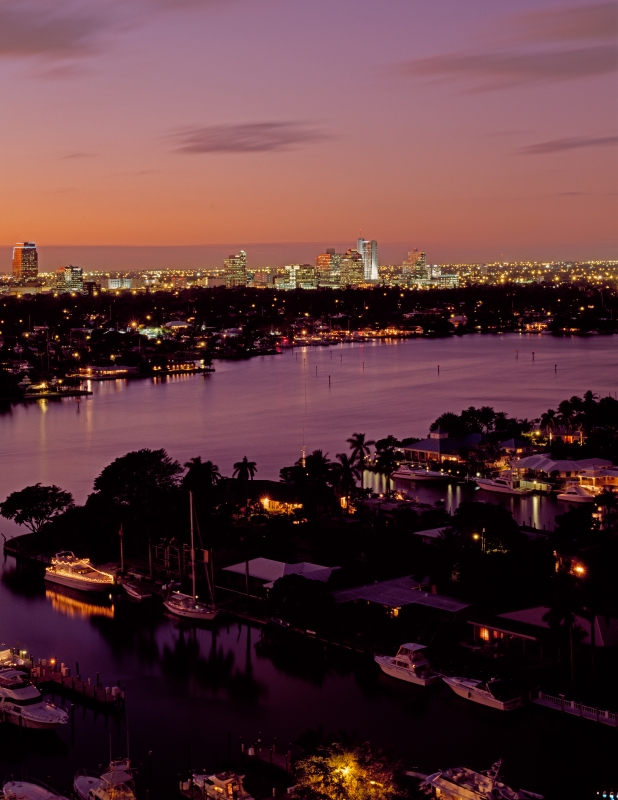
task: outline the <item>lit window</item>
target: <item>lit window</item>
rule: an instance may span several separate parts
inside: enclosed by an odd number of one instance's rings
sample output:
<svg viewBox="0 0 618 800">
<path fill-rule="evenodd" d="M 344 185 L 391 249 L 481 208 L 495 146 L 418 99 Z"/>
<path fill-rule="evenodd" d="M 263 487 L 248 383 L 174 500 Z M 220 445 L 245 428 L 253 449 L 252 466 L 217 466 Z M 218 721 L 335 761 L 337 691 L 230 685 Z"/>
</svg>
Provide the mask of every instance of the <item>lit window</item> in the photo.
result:
<svg viewBox="0 0 618 800">
<path fill-rule="evenodd" d="M 483 628 L 479 628 L 479 638 L 484 641 L 490 641 L 490 632 L 488 628 L 482 627 Z"/>
</svg>

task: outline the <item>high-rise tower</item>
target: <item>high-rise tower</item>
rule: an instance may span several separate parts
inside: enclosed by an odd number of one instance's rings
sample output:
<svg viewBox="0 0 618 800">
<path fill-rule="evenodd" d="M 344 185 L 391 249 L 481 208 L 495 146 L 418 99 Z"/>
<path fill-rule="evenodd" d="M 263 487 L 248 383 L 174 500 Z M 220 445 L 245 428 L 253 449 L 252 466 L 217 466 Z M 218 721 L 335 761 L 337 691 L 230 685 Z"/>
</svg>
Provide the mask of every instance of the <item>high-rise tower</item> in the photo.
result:
<svg viewBox="0 0 618 800">
<path fill-rule="evenodd" d="M 363 256 L 364 270 L 364 276 L 365 280 L 378 280 L 378 245 L 376 240 L 367 240 L 360 238 L 357 241 L 357 251 Z"/>
<path fill-rule="evenodd" d="M 18 242 L 13 249 L 12 270 L 14 280 L 21 282 L 38 278 L 38 255 L 35 243 L 27 241 L 25 242 Z"/>
<path fill-rule="evenodd" d="M 228 288 L 247 285 L 247 257 L 246 252 L 241 250 L 238 255 L 230 255 L 224 262 L 227 284 Z"/>
</svg>

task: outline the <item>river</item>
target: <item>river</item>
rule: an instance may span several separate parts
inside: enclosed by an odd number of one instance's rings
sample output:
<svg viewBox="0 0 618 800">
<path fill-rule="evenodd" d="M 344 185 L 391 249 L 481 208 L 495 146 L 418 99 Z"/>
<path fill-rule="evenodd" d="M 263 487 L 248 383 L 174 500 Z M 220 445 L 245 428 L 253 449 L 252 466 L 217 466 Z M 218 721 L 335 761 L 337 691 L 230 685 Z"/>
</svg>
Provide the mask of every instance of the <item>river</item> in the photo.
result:
<svg viewBox="0 0 618 800">
<path fill-rule="evenodd" d="M 507 715 L 467 704 L 442 687 L 428 690 L 399 685 L 381 674 L 369 657 L 307 645 L 273 644 L 263 639 L 259 628 L 224 620 L 215 629 L 186 627 L 165 617 L 159 606 L 149 609 L 121 597 L 103 604 L 46 590 L 41 579 L 26 577 L 5 557 L 0 585 L 0 641 L 20 645 L 41 658 L 55 656 L 93 678 L 98 670 L 106 686 L 119 679 L 127 690 L 127 720 L 117 723 L 77 706 L 72 724 L 50 736 L 30 736 L 6 726 L 0 732 L 0 774 L 28 774 L 53 781 L 68 792 L 75 770 L 107 762 L 110 737 L 115 755 L 125 754 L 128 726 L 132 758 L 146 770 L 148 750 L 153 752 L 153 800 L 171 799 L 178 773 L 186 768 L 189 747 L 193 766 L 212 768 L 226 754 L 229 731 L 236 751 L 241 736 L 248 742 L 260 734 L 267 744 L 276 736 L 281 748 L 309 727 L 354 731 L 381 744 L 397 744 L 407 764 L 425 771 L 465 763 L 482 770 L 504 756 L 506 775 L 515 785 L 544 793 L 549 798 L 584 798 L 618 778 L 615 759 L 618 731 L 535 707 Z M 438 413 L 487 404 L 511 414 L 533 418 L 562 399 L 589 389 L 602 394 L 618 390 L 616 339 L 601 337 L 569 339 L 524 335 L 476 336 L 441 340 L 417 340 L 289 351 L 279 356 L 216 364 L 216 374 L 153 381 L 93 383 L 93 395 L 87 399 L 15 406 L 0 418 L 0 496 L 34 482 L 57 483 L 83 502 L 97 473 L 114 458 L 138 447 L 163 447 L 182 462 L 195 455 L 213 459 L 226 474 L 243 454 L 258 462 L 258 477 L 277 478 L 279 468 L 298 459 L 304 441 L 308 450 L 320 447 L 332 455 L 345 449 L 345 439 L 356 430 L 372 436 L 423 436 Z M 451 489 L 450 503 L 457 503 L 459 487 Z M 528 517 L 528 508 L 516 507 L 516 516 Z M 10 534 L 15 530 L 2 521 L 2 529 Z"/>
</svg>

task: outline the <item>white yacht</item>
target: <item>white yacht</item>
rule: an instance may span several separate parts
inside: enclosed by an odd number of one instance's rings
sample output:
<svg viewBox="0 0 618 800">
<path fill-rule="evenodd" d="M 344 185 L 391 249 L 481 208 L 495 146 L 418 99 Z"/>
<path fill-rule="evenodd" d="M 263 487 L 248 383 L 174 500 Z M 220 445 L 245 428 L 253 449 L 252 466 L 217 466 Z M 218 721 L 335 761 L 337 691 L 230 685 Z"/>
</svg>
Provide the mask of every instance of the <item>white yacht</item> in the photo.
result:
<svg viewBox="0 0 618 800">
<path fill-rule="evenodd" d="M 504 711 L 512 710 L 523 705 L 523 698 L 521 694 L 511 692 L 500 679 L 492 679 L 485 681 L 461 677 L 443 677 L 444 682 L 458 695 L 477 703 Z"/>
<path fill-rule="evenodd" d="M 68 722 L 68 713 L 64 709 L 44 700 L 37 688 L 29 682 L 27 675 L 21 670 L 13 668 L 0 669 L 0 720 L 26 728 L 37 729 L 53 729 Z"/>
<path fill-rule="evenodd" d="M 168 611 L 180 617 L 197 620 L 213 621 L 219 612 L 214 604 L 213 588 L 214 578 L 212 582 L 208 564 L 205 564 L 211 599 L 211 603 L 199 602 L 196 592 L 196 566 L 194 536 L 194 523 L 193 496 L 190 491 L 190 539 L 191 543 L 192 591 L 191 595 L 175 592 L 171 593 L 163 602 Z"/>
<path fill-rule="evenodd" d="M 557 500 L 573 503 L 594 503 L 596 499 L 593 495 L 591 495 L 583 486 L 573 484 L 568 486 L 565 490 L 557 495 Z"/>
<path fill-rule="evenodd" d="M 227 798 L 234 798 L 234 800 L 253 800 L 252 796 L 244 789 L 243 782 L 245 776 L 229 771 L 216 774 L 193 774 L 191 780 L 192 784 L 204 798 L 212 798 L 215 800 L 221 800 Z"/>
<path fill-rule="evenodd" d="M 543 796 L 526 790 L 514 790 L 501 781 L 498 774 L 501 766 L 501 760 L 493 765 L 491 769 L 484 772 L 476 772 L 466 767 L 455 767 L 426 776 L 419 788 L 429 791 L 433 790 L 432 796 L 446 800 L 489 800 L 493 798 L 501 800 L 543 800 Z"/>
<path fill-rule="evenodd" d="M 451 476 L 447 473 L 421 468 L 413 468 L 405 466 L 402 466 L 390 475 L 391 479 L 418 481 L 433 481 L 448 480 Z"/>
<path fill-rule="evenodd" d="M 484 478 L 476 478 L 474 479 L 479 488 L 489 492 L 503 493 L 511 495 L 522 496 L 526 496 L 531 494 L 533 490 L 520 488 L 520 482 L 511 478 L 498 477 L 494 479 Z"/>
<path fill-rule="evenodd" d="M 2 794 L 3 800 L 68 800 L 53 789 L 38 781 L 31 779 L 28 781 L 9 781 L 5 782 L 2 788 Z"/>
<path fill-rule="evenodd" d="M 128 758 L 111 761 L 106 772 L 100 775 L 86 770 L 79 771 L 75 776 L 73 785 L 76 795 L 82 800 L 135 800 L 132 770 L 129 759 Z"/>
<path fill-rule="evenodd" d="M 384 673 L 392 677 L 422 686 L 427 686 L 440 680 L 441 676 L 434 672 L 424 653 L 426 646 L 418 643 L 409 643 L 401 645 L 395 657 L 378 655 L 373 658 Z"/>
<path fill-rule="evenodd" d="M 115 580 L 113 575 L 97 569 L 85 558 L 77 558 L 72 551 L 62 551 L 52 558 L 51 565 L 46 568 L 45 579 L 49 582 L 58 584 L 82 591 L 95 592 L 109 591 L 114 586 Z"/>
</svg>

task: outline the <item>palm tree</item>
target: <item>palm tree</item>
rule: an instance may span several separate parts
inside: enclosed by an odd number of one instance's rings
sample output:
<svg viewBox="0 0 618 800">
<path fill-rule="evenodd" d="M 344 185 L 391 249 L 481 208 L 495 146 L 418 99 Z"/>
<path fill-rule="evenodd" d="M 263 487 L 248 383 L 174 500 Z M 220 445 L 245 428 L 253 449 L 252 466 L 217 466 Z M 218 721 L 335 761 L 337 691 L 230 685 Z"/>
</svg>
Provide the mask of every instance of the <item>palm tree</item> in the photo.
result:
<svg viewBox="0 0 618 800">
<path fill-rule="evenodd" d="M 345 453 L 336 453 L 337 462 L 333 466 L 333 471 L 342 496 L 348 498 L 356 491 L 356 481 L 361 479 L 360 471 L 353 459 Z"/>
<path fill-rule="evenodd" d="M 387 479 L 387 494 L 390 490 L 390 475 L 394 472 L 398 465 L 398 459 L 394 449 L 390 448 L 378 453 L 376 464 L 376 471 Z"/>
<path fill-rule="evenodd" d="M 355 433 L 346 441 L 350 446 L 352 460 L 356 462 L 359 466 L 361 471 L 361 489 L 363 489 L 363 472 L 367 456 L 370 455 L 370 446 L 376 443 L 372 440 L 367 440 L 365 433 Z"/>
<path fill-rule="evenodd" d="M 246 454 L 241 461 L 234 463 L 233 468 L 233 477 L 241 481 L 247 481 L 254 478 L 254 476 L 257 471 L 257 467 L 256 462 L 248 460 Z"/>
<path fill-rule="evenodd" d="M 220 481 L 222 477 L 217 466 L 210 460 L 203 462 L 200 456 L 191 459 L 183 465 L 188 470 L 183 479 L 183 485 L 188 488 L 194 491 L 204 487 L 213 487 Z"/>
</svg>

